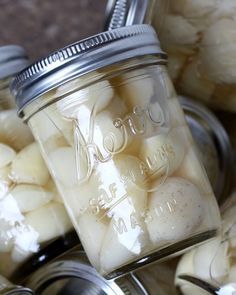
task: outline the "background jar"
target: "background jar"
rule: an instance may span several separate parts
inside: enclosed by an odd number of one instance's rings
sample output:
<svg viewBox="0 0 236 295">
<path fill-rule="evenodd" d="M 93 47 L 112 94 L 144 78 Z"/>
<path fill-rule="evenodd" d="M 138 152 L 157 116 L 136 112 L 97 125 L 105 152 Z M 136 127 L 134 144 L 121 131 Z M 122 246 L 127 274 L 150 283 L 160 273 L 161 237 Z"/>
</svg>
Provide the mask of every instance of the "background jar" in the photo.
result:
<svg viewBox="0 0 236 295">
<path fill-rule="evenodd" d="M 62 252 L 72 244 L 79 242 L 75 235 L 71 232 L 73 228 L 64 206 L 61 198 L 51 178 L 40 152 L 38 145 L 33 139 L 32 135 L 27 125 L 22 122 L 18 117 L 15 109 L 0 111 L 0 221 L 0 273 L 8 278 L 12 278 L 22 264 L 24 265 L 17 276 L 23 277 L 29 273 L 39 265 Z M 42 250 L 48 245 L 58 239 L 59 244 L 54 244 L 55 250 Z M 18 282 L 18 279 L 14 278 L 13 282 Z"/>
<path fill-rule="evenodd" d="M 236 3 L 233 1 L 197 1 L 187 0 L 181 1 L 171 0 L 169 4 L 169 9 L 164 17 L 164 21 L 160 27 L 158 17 L 158 12 L 153 13 L 152 23 L 158 32 L 163 49 L 168 53 L 168 68 L 170 76 L 173 80 L 178 93 L 186 95 L 197 99 L 205 103 L 215 109 L 236 113 L 236 91 L 235 50 L 236 42 L 234 37 L 236 20 Z"/>
<path fill-rule="evenodd" d="M 197 243 L 214 236 L 219 225 L 219 213 L 217 204 L 205 172 L 195 153 L 193 141 L 165 68 L 166 56 L 161 50 L 154 30 L 148 25 L 138 25 L 118 29 L 95 36 L 62 49 L 29 68 L 15 79 L 12 89 L 16 96 L 20 114 L 28 123 L 41 148 L 42 153 L 64 200 L 66 207 L 90 261 L 101 274 L 109 278 L 121 275 L 138 267 L 177 252 Z"/>
<path fill-rule="evenodd" d="M 46 261 L 54 257 L 78 242 L 77 236 L 70 232 L 73 228 L 65 210 L 59 194 L 52 180 L 41 156 L 37 143 L 35 143 L 29 127 L 20 120 L 17 115 L 15 102 L 9 90 L 8 84 L 12 80 L 12 76 L 24 68 L 29 64 L 25 51 L 20 46 L 5 46 L 0 48 L 0 75 L 3 87 L 0 91 L 0 193 L 0 273 L 8 278 L 12 278 L 14 282 L 18 282 L 19 277 L 23 277 L 42 264 Z M 41 249 L 47 245 L 52 243 L 54 241 L 54 250 L 47 248 L 47 251 Z M 19 267 L 23 264 L 23 266 L 18 273 Z"/>
<path fill-rule="evenodd" d="M 204 288 L 200 288 L 201 285 L 197 286 L 184 280 L 179 278 L 180 275 L 189 275 L 200 279 L 214 286 L 221 287 L 228 285 L 234 287 L 233 291 L 230 292 L 230 288 L 225 294 L 232 294 L 235 289 L 236 273 L 235 271 L 236 267 L 235 256 L 236 252 L 235 243 L 236 233 L 235 235 L 236 221 L 235 215 L 236 209 L 236 195 L 235 191 L 221 207 L 222 223 L 222 228 L 221 235 L 210 241 L 193 249 L 181 257 L 181 258 L 177 266 L 176 273 L 175 284 L 181 291 L 185 295 L 194 294 L 205 295 L 209 293 Z M 222 290 L 221 294 L 224 294 Z"/>
<path fill-rule="evenodd" d="M 0 49 L 0 109 L 4 109 L 15 108 L 15 103 L 14 99 L 11 94 L 9 89 L 9 85 L 14 75 L 21 71 L 22 70 L 27 66 L 29 65 L 29 61 L 27 57 L 27 55 L 25 51 L 22 47 L 15 45 L 9 45 L 5 46 L 1 46 Z"/>
</svg>

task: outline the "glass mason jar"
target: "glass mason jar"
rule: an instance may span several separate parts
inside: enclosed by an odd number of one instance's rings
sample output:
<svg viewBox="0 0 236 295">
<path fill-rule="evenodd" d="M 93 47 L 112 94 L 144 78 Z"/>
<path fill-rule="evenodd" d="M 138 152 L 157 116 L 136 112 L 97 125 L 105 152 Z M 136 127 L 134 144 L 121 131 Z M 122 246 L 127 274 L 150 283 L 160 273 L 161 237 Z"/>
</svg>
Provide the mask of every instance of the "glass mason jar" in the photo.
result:
<svg viewBox="0 0 236 295">
<path fill-rule="evenodd" d="M 40 253 L 44 247 L 60 237 L 63 241 L 67 239 L 67 233 L 71 231 L 73 227 L 65 209 L 61 198 L 51 178 L 48 170 L 42 157 L 37 143 L 33 141 L 33 137 L 27 125 L 22 122 L 18 117 L 15 109 L 0 111 L 0 215 L 0 274 L 10 278 L 13 274 L 22 264 L 27 264 L 26 268 L 22 268 L 19 275 L 24 276 L 27 272 L 31 273 L 33 268 L 37 265 L 36 260 L 44 256 L 40 263 L 61 252 L 67 247 L 66 241 L 64 247 L 61 240 L 59 249 L 50 254 L 46 252 Z M 30 264 L 28 260 L 33 256 L 34 258 Z"/>
<path fill-rule="evenodd" d="M 155 31 L 148 25 L 136 25 L 105 32 L 64 48 L 33 65 L 20 74 L 13 82 L 12 90 L 16 97 L 20 115 L 29 125 L 41 148 L 42 153 L 63 198 L 65 205 L 91 263 L 105 278 L 113 278 L 156 260 L 163 258 L 215 236 L 220 223 L 218 207 L 206 174 L 195 153 L 193 141 L 166 70 L 166 55 L 161 51 Z"/>
<path fill-rule="evenodd" d="M 4 109 L 15 108 L 15 103 L 14 99 L 11 94 L 9 89 L 9 85 L 11 81 L 13 76 L 22 70 L 27 66 L 29 65 L 29 61 L 27 57 L 27 55 L 25 51 L 22 47 L 15 45 L 9 45 L 5 46 L 1 46 L 0 49 L 0 109 Z"/>
<path fill-rule="evenodd" d="M 12 278 L 13 274 L 23 264 L 18 276 L 24 277 L 44 261 L 59 254 L 68 248 L 68 238 L 66 234 L 73 228 L 65 210 L 63 203 L 58 193 L 41 156 L 38 146 L 35 142 L 29 127 L 20 120 L 17 115 L 14 99 L 10 93 L 8 85 L 14 75 L 29 64 L 25 51 L 21 47 L 15 46 L 5 46 L 0 48 L 0 83 L 2 87 L 0 91 L 0 273 L 8 278 Z M 57 238 L 61 238 L 57 248 L 49 252 L 42 251 L 42 248 L 49 244 Z M 78 243 L 78 239 L 74 240 Z"/>
<path fill-rule="evenodd" d="M 159 265 L 156 264 L 150 267 L 148 267 L 136 273 L 132 273 L 114 280 L 106 280 L 96 272 L 89 262 L 82 248 L 77 246 L 76 248 L 44 266 L 35 272 L 24 281 L 25 285 L 31 288 L 39 295 L 60 295 L 64 294 L 68 295 L 87 294 L 120 295 L 175 295 L 174 284 L 174 267 L 162 263 Z"/>
<path fill-rule="evenodd" d="M 19 286 L 14 285 L 11 283 L 5 278 L 0 275 L 0 295 L 32 295 L 34 294 L 30 289 Z"/>
</svg>

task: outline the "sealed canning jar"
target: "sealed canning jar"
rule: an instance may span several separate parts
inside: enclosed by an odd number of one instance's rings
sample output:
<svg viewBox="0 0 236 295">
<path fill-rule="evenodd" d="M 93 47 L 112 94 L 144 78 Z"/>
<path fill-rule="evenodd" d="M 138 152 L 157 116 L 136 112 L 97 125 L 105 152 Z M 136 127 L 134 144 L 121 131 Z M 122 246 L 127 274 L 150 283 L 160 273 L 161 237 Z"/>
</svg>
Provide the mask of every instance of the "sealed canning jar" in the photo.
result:
<svg viewBox="0 0 236 295">
<path fill-rule="evenodd" d="M 175 295 L 174 280 L 175 268 L 164 263 L 155 264 L 136 273 L 132 273 L 117 279 L 111 280 L 106 280 L 100 275 L 96 271 L 89 262 L 81 246 L 77 246 L 71 251 L 57 258 L 56 260 L 52 261 L 35 272 L 24 281 L 25 285 L 31 288 L 39 295 L 73 295 L 82 294 L 123 295 Z"/>
<path fill-rule="evenodd" d="M 9 84 L 15 74 L 19 72 L 27 66 L 29 65 L 29 61 L 26 54 L 25 50 L 22 47 L 14 45 L 9 45 L 5 46 L 1 46 L 0 49 L 0 109 L 13 108 L 15 107 L 15 104 L 14 99 L 11 94 L 9 88 Z"/>
<path fill-rule="evenodd" d="M 0 275 L 0 295 L 32 295 L 34 294 L 30 289 L 19 286 L 14 285 L 11 283 L 5 278 Z"/>
<path fill-rule="evenodd" d="M 12 89 L 16 97 L 20 115 L 27 121 L 40 145 L 42 153 L 62 195 L 66 207 L 90 261 L 102 275 L 111 278 L 123 274 L 140 266 L 175 253 L 190 246 L 215 236 L 220 222 L 218 207 L 206 174 L 195 153 L 193 141 L 182 111 L 166 71 L 166 55 L 161 51 L 155 31 L 149 25 L 136 25 L 105 32 L 69 46 L 56 52 L 25 70 L 13 81 Z"/>
<path fill-rule="evenodd" d="M 0 273 L 8 278 L 24 263 L 32 256 L 34 256 L 39 252 L 48 244 L 60 237 L 66 237 L 66 233 L 72 229 L 72 225 L 68 217 L 62 201 L 51 178 L 47 168 L 41 155 L 37 143 L 33 141 L 33 137 L 28 127 L 18 117 L 15 109 L 0 111 Z M 25 268 L 21 272 L 21 276 L 24 276 Z M 46 259 L 50 255 L 44 252 Z M 58 249 L 53 251 L 58 254 Z M 29 265 L 33 268 L 33 264 Z M 36 266 L 34 261 L 34 267 Z"/>
<path fill-rule="evenodd" d="M 43 260 L 42 248 L 56 239 L 60 238 L 64 241 L 69 239 L 65 237 L 68 231 L 72 229 L 72 225 L 68 217 L 63 204 L 41 156 L 37 143 L 35 143 L 29 127 L 20 120 L 17 115 L 14 99 L 10 93 L 8 85 L 14 74 L 26 67 L 29 63 L 24 50 L 20 47 L 16 46 L 5 46 L 0 48 L 0 77 L 1 81 L 0 100 L 0 210 L 0 273 L 9 279 L 22 264 L 26 263 L 19 273 L 23 277 L 26 273 L 26 269 L 30 274 L 37 264 L 40 257 L 40 263 L 56 255 L 65 249 L 65 244 L 59 242 L 60 250 L 55 250 L 49 253 L 45 251 Z M 25 262 L 30 258 L 32 259 L 29 264 Z"/>
</svg>

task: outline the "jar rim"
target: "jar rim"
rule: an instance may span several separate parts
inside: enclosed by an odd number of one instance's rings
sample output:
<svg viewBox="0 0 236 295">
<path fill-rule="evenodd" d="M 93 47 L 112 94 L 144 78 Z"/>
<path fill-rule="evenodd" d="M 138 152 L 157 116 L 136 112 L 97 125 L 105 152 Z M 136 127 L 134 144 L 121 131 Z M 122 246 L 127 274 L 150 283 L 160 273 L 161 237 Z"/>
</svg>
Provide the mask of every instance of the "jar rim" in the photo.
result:
<svg viewBox="0 0 236 295">
<path fill-rule="evenodd" d="M 72 44 L 53 53 L 33 64 L 17 75 L 11 85 L 11 90 L 16 99 L 19 116 L 22 116 L 23 109 L 30 103 L 43 94 L 60 85 L 73 79 L 118 62 L 124 61 L 135 57 L 147 55 L 157 55 L 162 62 L 166 63 L 167 58 L 165 53 L 161 50 L 159 41 L 155 31 L 150 25 L 135 25 L 120 28 L 98 34 Z"/>
</svg>

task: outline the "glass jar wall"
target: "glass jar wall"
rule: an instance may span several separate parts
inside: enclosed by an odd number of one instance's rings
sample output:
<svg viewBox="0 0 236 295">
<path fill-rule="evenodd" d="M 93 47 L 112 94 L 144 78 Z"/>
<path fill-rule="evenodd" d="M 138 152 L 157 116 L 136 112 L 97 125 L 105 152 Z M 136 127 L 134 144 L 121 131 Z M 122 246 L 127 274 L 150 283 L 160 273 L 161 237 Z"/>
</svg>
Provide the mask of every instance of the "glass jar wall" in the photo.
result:
<svg viewBox="0 0 236 295">
<path fill-rule="evenodd" d="M 177 252 L 216 235 L 220 221 L 218 207 L 206 174 L 195 153 L 193 141 L 182 111 L 164 66 L 165 59 L 143 53 L 143 57 L 134 58 L 105 67 L 101 67 L 89 74 L 63 82 L 33 99 L 22 95 L 24 106 L 21 110 L 41 148 L 43 156 L 58 187 L 70 216 L 90 261 L 103 276 L 110 278 L 121 275 L 140 266 Z M 119 29 L 112 32 L 113 36 L 125 36 L 127 29 L 130 34 L 126 37 L 130 42 L 133 32 L 140 35 L 137 42 L 150 42 L 149 37 L 156 38 L 152 28 L 145 25 Z M 21 88 L 21 77 L 15 80 L 16 88 Z M 96 53 L 96 48 L 88 49 L 88 53 Z M 129 51 L 125 46 L 131 46 L 122 40 L 124 48 Z M 92 41 L 85 40 L 85 44 L 92 44 Z M 146 34 L 146 41 L 141 37 Z M 105 45 L 105 52 L 109 52 Z"/>
</svg>

